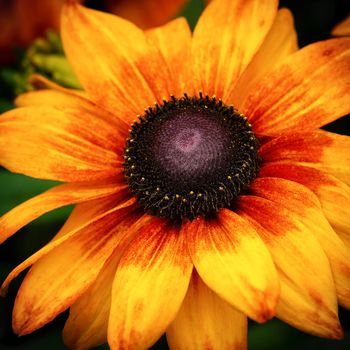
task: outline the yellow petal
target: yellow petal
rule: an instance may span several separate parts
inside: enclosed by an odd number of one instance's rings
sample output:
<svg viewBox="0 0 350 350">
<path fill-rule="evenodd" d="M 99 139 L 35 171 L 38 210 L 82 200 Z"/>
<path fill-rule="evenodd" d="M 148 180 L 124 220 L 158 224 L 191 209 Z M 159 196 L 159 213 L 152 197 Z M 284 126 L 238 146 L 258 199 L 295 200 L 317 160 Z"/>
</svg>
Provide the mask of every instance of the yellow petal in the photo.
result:
<svg viewBox="0 0 350 350">
<path fill-rule="evenodd" d="M 234 105 L 239 110 L 248 96 L 251 89 L 258 80 L 278 65 L 285 57 L 298 50 L 297 35 L 294 27 L 293 14 L 287 9 L 284 8 L 279 10 L 272 26 L 261 47 L 257 52 L 238 81 L 236 85 L 229 89 L 226 96 L 226 100 Z"/>
<path fill-rule="evenodd" d="M 274 0 L 217 0 L 211 2 L 204 11 L 198 22 L 193 35 L 192 55 L 193 59 L 194 77 L 196 81 L 197 88 L 197 92 L 201 90 L 204 94 L 215 95 L 225 100 L 226 93 L 236 82 L 259 48 L 272 25 L 277 11 L 278 2 Z"/>
<path fill-rule="evenodd" d="M 320 336 L 334 338 L 340 338 L 342 333 L 337 314 L 337 298 L 331 270 L 327 257 L 319 243 L 308 227 L 300 223 L 298 215 L 288 210 L 281 205 L 265 199 L 253 196 L 241 196 L 239 203 L 239 213 L 249 219 L 269 249 L 279 274 L 281 285 L 281 293 L 276 312 L 277 317 L 299 329 Z"/>
<path fill-rule="evenodd" d="M 92 286 L 71 306 L 69 316 L 64 328 L 63 335 L 65 344 L 72 349 L 85 349 L 94 347 L 107 342 L 107 330 L 111 304 L 111 296 L 112 284 L 117 267 L 123 252 L 122 246 L 126 246 L 137 233 L 137 231 L 151 219 L 145 215 L 136 223 L 132 225 L 133 230 L 123 237 L 127 241 L 118 245 L 112 255 L 107 261 Z"/>
<path fill-rule="evenodd" d="M 41 327 L 67 308 L 88 288 L 97 276 L 103 265 L 120 241 L 120 232 L 125 231 L 138 214 L 128 215 L 131 211 L 129 207 L 125 207 L 128 203 L 123 204 L 89 220 L 81 226 L 52 241 L 13 270 L 2 285 L 2 293 L 6 289 L 11 280 L 26 268 L 35 263 L 25 278 L 19 290 L 15 303 L 13 315 L 13 327 L 15 332 L 20 335 L 27 334 Z"/>
<path fill-rule="evenodd" d="M 165 331 L 168 326 L 174 319 L 185 296 L 189 283 L 192 270 L 192 264 L 187 253 L 183 237 L 177 228 L 167 224 L 164 220 L 154 218 L 150 224 L 145 226 L 126 251 L 119 263 L 112 289 L 112 300 L 108 331 L 108 343 L 112 349 L 144 349 L 150 347 Z"/>
<path fill-rule="evenodd" d="M 168 97 L 171 89 L 171 77 L 166 65 L 158 49 L 149 42 L 145 34 L 133 24 L 116 16 L 83 8 L 71 2 L 67 2 L 62 11 L 62 18 L 61 29 L 63 44 L 68 58 L 76 74 L 84 88 L 88 93 L 91 99 L 111 112 L 124 117 L 130 120 L 138 114 L 142 114 L 145 108 L 156 101 L 161 103 L 163 97 Z"/>
<path fill-rule="evenodd" d="M 121 185 L 117 183 L 102 183 L 96 184 L 92 183 L 86 184 L 66 184 L 55 187 L 41 194 L 30 199 L 16 207 L 0 218 L 0 244 L 20 229 L 40 216 L 55 209 L 68 205 L 91 200 L 117 194 L 127 187 L 125 184 Z"/>
<path fill-rule="evenodd" d="M 273 316 L 279 293 L 279 285 L 276 271 L 269 253 L 262 241 L 252 226 L 248 222 L 229 210 L 223 209 L 220 213 L 218 221 L 198 218 L 184 226 L 184 233 L 193 262 L 199 274 L 208 287 L 233 306 L 258 322 L 265 322 Z"/>
<path fill-rule="evenodd" d="M 186 93 L 190 95 L 193 94 L 192 80 L 193 80 L 190 62 L 191 38 L 191 32 L 188 24 L 185 18 L 178 18 L 161 27 L 150 30 L 146 33 L 159 49 L 164 58 L 172 77 L 173 85 L 173 90 L 170 92 L 175 96 L 180 96 Z"/>
<path fill-rule="evenodd" d="M 122 175 L 120 149 L 121 143 L 120 136 L 113 124 L 101 119 L 83 110 L 62 107 L 58 108 L 49 106 L 33 106 L 14 109 L 2 115 L 0 122 L 0 164 L 12 171 L 39 178 L 71 182 L 94 181 Z"/>
<path fill-rule="evenodd" d="M 259 178 L 251 185 L 251 189 L 254 194 L 270 200 L 279 204 L 291 211 L 299 215 L 299 219 L 319 241 L 330 262 L 338 298 L 339 302 L 344 306 L 350 308 L 350 252 L 334 231 L 324 216 L 320 203 L 316 195 L 306 187 L 295 182 L 279 178 L 268 177 L 264 178 Z"/>
<path fill-rule="evenodd" d="M 266 135 L 277 135 L 283 132 L 311 131 L 335 120 L 347 114 L 350 109 L 350 100 L 348 95 L 350 82 L 350 39 L 343 38 L 324 41 L 312 44 L 287 57 L 278 67 L 269 73 L 252 88 L 250 94 L 241 110 L 251 122 L 256 133 Z"/>
<path fill-rule="evenodd" d="M 247 317 L 235 309 L 219 297 L 205 285 L 196 272 L 194 272 L 191 281 L 187 294 L 179 312 L 174 321 L 167 330 L 167 338 L 169 345 L 172 350 L 181 350 L 183 349 L 190 350 L 215 349 L 220 350 L 241 350 L 246 349 L 247 335 Z"/>
</svg>

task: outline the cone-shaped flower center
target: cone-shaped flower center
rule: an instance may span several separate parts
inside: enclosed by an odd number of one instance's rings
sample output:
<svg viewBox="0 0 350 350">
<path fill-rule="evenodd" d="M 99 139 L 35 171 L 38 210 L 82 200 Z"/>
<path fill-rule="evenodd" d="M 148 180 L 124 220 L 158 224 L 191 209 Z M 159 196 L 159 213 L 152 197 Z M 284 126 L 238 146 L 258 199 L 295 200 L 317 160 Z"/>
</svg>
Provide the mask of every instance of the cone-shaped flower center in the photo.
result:
<svg viewBox="0 0 350 350">
<path fill-rule="evenodd" d="M 198 216 L 204 216 L 211 215 L 223 207 L 232 207 L 238 195 L 247 188 L 256 175 L 259 169 L 259 159 L 257 153 L 258 143 L 245 117 L 237 112 L 233 107 L 229 107 L 214 98 L 201 97 L 186 97 L 178 99 L 175 98 L 153 108 L 149 108 L 139 122 L 134 123 L 124 152 L 125 164 L 125 173 L 131 191 L 139 200 L 144 209 L 155 215 L 169 218 L 175 220 L 192 219 Z"/>
</svg>

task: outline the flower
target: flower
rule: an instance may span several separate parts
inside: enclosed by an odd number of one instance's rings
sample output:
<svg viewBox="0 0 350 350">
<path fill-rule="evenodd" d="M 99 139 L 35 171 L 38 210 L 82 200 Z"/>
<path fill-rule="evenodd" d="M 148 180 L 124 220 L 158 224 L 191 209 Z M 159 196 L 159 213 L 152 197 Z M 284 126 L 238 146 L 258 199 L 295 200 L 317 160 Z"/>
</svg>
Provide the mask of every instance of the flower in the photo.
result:
<svg viewBox="0 0 350 350">
<path fill-rule="evenodd" d="M 246 347 L 247 316 L 262 323 L 275 316 L 299 329 L 322 337 L 342 338 L 342 331 L 337 314 L 338 303 L 350 308 L 349 174 L 349 138 L 318 129 L 349 112 L 350 40 L 346 38 L 327 40 L 298 50 L 291 14 L 287 9 L 278 10 L 278 1 L 213 0 L 204 11 L 192 35 L 185 20 L 181 18 L 145 33 L 126 20 L 81 7 L 70 1 L 63 8 L 62 37 L 66 53 L 85 91 L 68 90 L 40 79 L 49 89 L 24 94 L 17 99 L 18 108 L 1 116 L 0 125 L 1 164 L 12 171 L 35 177 L 66 182 L 22 204 L 2 217 L 0 222 L 1 242 L 42 214 L 67 204 L 78 203 L 64 226 L 53 240 L 13 270 L 3 284 L 2 291 L 23 270 L 32 265 L 18 292 L 13 313 L 13 328 L 20 336 L 36 330 L 70 307 L 70 315 L 64 329 L 65 344 L 74 349 L 88 348 L 107 341 L 112 349 L 149 348 L 165 331 L 171 349 L 241 349 Z"/>
</svg>

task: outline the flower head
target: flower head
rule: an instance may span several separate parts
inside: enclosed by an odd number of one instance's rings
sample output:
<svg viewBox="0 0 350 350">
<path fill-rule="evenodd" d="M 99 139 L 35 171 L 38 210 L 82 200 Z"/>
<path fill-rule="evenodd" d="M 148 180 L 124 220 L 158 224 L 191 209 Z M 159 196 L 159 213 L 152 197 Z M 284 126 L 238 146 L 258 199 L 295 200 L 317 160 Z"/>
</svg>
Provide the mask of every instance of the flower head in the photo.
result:
<svg viewBox="0 0 350 350">
<path fill-rule="evenodd" d="M 3 115 L 0 121 L 1 163 L 10 170 L 36 177 L 67 182 L 27 201 L 0 219 L 1 242 L 38 216 L 63 205 L 78 203 L 64 226 L 52 241 L 17 267 L 4 282 L 3 289 L 25 268 L 32 266 L 19 290 L 14 307 L 13 326 L 16 334 L 27 334 L 39 328 L 70 306 L 70 314 L 64 330 L 65 343 L 73 349 L 88 348 L 107 341 L 112 349 L 148 348 L 165 332 L 172 349 L 241 349 L 246 347 L 247 316 L 262 323 L 275 316 L 302 330 L 323 337 L 342 338 L 342 331 L 337 314 L 337 304 L 350 308 L 350 263 L 348 209 L 349 197 L 350 138 L 318 129 L 349 112 L 350 40 L 346 38 L 321 42 L 298 50 L 290 11 L 278 8 L 277 1 L 213 0 L 203 13 L 193 34 L 182 17 L 156 29 L 144 32 L 126 20 L 84 8 L 70 2 L 63 8 L 62 35 L 66 53 L 85 91 L 67 90 L 46 81 L 48 89 L 24 94 L 17 99 L 18 108 Z"/>
</svg>

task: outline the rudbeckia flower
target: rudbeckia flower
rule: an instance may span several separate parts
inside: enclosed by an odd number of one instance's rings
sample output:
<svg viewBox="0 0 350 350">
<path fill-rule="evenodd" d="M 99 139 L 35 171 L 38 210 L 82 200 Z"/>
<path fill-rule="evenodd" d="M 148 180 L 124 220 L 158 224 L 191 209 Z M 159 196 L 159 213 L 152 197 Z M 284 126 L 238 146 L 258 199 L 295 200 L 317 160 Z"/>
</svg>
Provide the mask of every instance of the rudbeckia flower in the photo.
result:
<svg viewBox="0 0 350 350">
<path fill-rule="evenodd" d="M 2 285 L 2 292 L 20 272 L 31 266 L 18 292 L 13 311 L 13 329 L 19 336 L 35 331 L 70 307 L 70 313 L 63 333 L 66 346 L 75 349 L 85 349 L 107 341 L 112 349 L 141 349 L 150 347 L 165 332 L 171 349 L 246 349 L 247 317 L 262 323 L 275 316 L 301 330 L 318 336 L 338 339 L 343 336 L 337 313 L 338 304 L 350 308 L 350 234 L 349 230 L 350 178 L 349 137 L 323 131 L 321 127 L 350 112 L 350 39 L 344 38 L 315 43 L 298 51 L 291 13 L 285 9 L 278 10 L 278 2 L 273 0 L 214 0 L 206 7 L 192 35 L 185 19 L 179 18 L 161 27 L 144 32 L 125 19 L 84 8 L 70 1 L 64 6 L 61 27 L 65 51 L 85 91 L 68 90 L 42 80 L 49 88 L 21 95 L 17 100 L 18 108 L 3 114 L 0 120 L 0 139 L 1 165 L 12 171 L 34 177 L 66 182 L 25 202 L 2 217 L 0 223 L 0 239 L 4 241 L 25 225 L 46 212 L 68 204 L 77 204 L 66 223 L 54 239 L 12 271 Z"/>
</svg>

